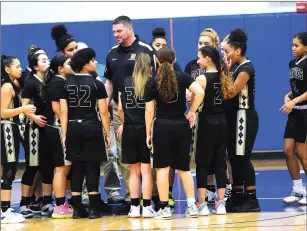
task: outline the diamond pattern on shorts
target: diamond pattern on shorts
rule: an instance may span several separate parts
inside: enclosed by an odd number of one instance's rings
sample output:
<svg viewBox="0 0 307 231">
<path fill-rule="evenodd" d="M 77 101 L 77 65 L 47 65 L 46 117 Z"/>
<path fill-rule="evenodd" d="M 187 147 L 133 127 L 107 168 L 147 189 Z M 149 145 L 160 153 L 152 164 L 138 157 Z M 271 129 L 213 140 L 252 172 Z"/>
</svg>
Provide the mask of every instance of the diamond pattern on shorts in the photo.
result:
<svg viewBox="0 0 307 231">
<path fill-rule="evenodd" d="M 239 129 L 239 134 L 238 135 L 240 139 L 238 140 L 238 144 L 241 145 L 243 144 L 242 136 L 243 138 L 244 134 L 243 135 L 244 126 L 242 124 L 244 123 L 244 119 L 241 117 L 239 120 L 240 126 L 238 127 Z"/>
<path fill-rule="evenodd" d="M 13 138 L 11 134 L 11 130 L 10 127 L 7 127 L 5 130 L 7 134 L 6 137 L 7 143 L 6 147 L 7 151 L 7 153 L 11 155 L 13 152 L 13 142 L 12 138 Z"/>
</svg>

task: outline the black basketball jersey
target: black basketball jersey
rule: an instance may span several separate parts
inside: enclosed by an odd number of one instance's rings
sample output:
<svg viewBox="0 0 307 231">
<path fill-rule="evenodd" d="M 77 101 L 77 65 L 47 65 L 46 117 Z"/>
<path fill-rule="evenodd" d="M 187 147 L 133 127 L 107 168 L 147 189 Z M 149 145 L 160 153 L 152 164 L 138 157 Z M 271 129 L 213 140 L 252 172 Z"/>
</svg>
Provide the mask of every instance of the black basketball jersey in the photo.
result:
<svg viewBox="0 0 307 231">
<path fill-rule="evenodd" d="M 237 96 L 230 100 L 226 103 L 227 107 L 229 107 L 239 109 L 247 109 L 256 107 L 255 106 L 254 100 L 255 102 L 255 70 L 253 66 L 250 61 L 251 60 L 247 60 L 240 64 L 235 63 L 231 66 L 230 71 L 232 78 L 234 83 L 241 72 L 245 72 L 249 75 L 249 79 L 247 83 L 244 87 L 238 94 Z"/>
<path fill-rule="evenodd" d="M 79 74 L 77 73 L 67 79 L 62 93 L 60 99 L 66 99 L 68 106 L 68 120 L 97 120 L 99 119 L 97 111 L 97 102 L 99 99 L 103 99 L 108 97 L 104 85 L 101 81 L 94 79 L 92 75 L 88 74 Z"/>
<path fill-rule="evenodd" d="M 20 93 L 20 88 L 15 85 L 11 80 L 8 80 L 1 84 L 4 85 L 6 83 L 8 83 L 12 85 L 15 95 L 12 99 L 9 105 L 8 109 L 13 109 L 17 108 L 21 106 L 21 101 L 19 93 Z M 1 117 L 1 120 L 8 120 L 17 124 L 20 124 L 19 114 L 15 116 L 10 118 L 2 119 Z"/>
<path fill-rule="evenodd" d="M 199 76 L 203 74 L 205 74 L 205 70 L 200 69 L 200 67 L 198 63 L 197 64 L 197 59 L 195 59 L 191 61 L 186 65 L 185 69 L 185 73 L 186 73 L 192 76 L 193 79 L 195 79 Z"/>
<path fill-rule="evenodd" d="M 307 56 L 305 56 L 299 60 L 297 59 L 292 60 L 289 64 L 290 72 L 290 80 L 291 90 L 294 98 L 298 97 L 303 94 L 307 91 Z M 296 105 L 306 105 L 307 101 L 304 101 Z"/>
<path fill-rule="evenodd" d="M 36 106 L 36 110 L 35 114 L 38 115 L 42 115 L 44 110 L 45 104 L 45 83 L 35 75 L 31 75 L 27 80 L 22 91 L 21 97 L 23 98 L 30 99 L 30 104 L 34 104 L 35 108 Z"/>
<path fill-rule="evenodd" d="M 52 101 L 56 101 L 59 102 L 60 98 L 60 96 L 64 88 L 66 81 L 66 80 L 63 76 L 55 75 L 57 76 L 53 77 L 46 87 L 46 104 L 44 112 L 44 115 L 47 119 L 47 124 L 49 125 L 56 126 L 60 126 L 60 118 L 57 118 L 57 117 L 52 108 Z"/>
<path fill-rule="evenodd" d="M 220 75 L 218 72 L 206 72 L 205 76 L 207 84 L 206 85 L 204 101 L 199 110 L 200 111 L 202 115 L 214 114 L 215 113 L 221 112 L 223 111 L 222 107 L 223 99 L 221 90 Z"/>
<path fill-rule="evenodd" d="M 145 124 L 145 103 L 144 98 L 136 97 L 135 94 L 135 89 L 133 85 L 133 79 L 131 76 L 125 78 L 123 87 L 120 89 L 122 106 L 124 111 L 124 123 L 129 124 Z"/>
<path fill-rule="evenodd" d="M 179 89 L 178 87 L 179 93 L 168 102 L 164 102 L 160 97 L 158 89 L 157 78 L 150 78 L 147 82 L 145 88 L 145 102 L 149 102 L 156 99 L 156 119 L 167 119 L 179 117 L 183 117 L 186 110 L 186 95 L 185 97 L 186 89 L 194 82 L 193 78 L 185 73 L 181 72 L 176 72 L 176 76 L 178 83 Z"/>
</svg>

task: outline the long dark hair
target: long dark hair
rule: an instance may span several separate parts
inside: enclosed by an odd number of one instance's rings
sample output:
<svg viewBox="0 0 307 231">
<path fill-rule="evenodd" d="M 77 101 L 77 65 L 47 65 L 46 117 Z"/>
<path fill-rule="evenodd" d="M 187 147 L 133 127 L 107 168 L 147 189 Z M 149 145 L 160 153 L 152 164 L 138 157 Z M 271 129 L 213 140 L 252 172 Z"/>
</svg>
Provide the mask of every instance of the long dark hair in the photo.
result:
<svg viewBox="0 0 307 231">
<path fill-rule="evenodd" d="M 158 88 L 159 94 L 162 99 L 164 102 L 168 102 L 179 93 L 178 84 L 177 77 L 176 79 L 176 74 L 173 68 L 173 64 L 175 60 L 175 52 L 170 48 L 161 48 L 157 53 L 157 60 L 158 58 L 160 64 L 158 68 L 157 78 L 158 84 Z"/>
<path fill-rule="evenodd" d="M 1 85 L 5 84 L 3 83 L 11 82 L 11 80 L 8 74 L 5 70 L 6 66 L 7 67 L 9 68 L 12 64 L 15 59 L 17 59 L 17 58 L 13 56 L 9 56 L 3 55 L 1 57 Z"/>
<path fill-rule="evenodd" d="M 224 99 L 229 99 L 233 91 L 233 83 L 231 78 L 226 64 L 220 56 L 218 51 L 215 47 L 211 46 L 207 46 L 203 47 L 199 50 L 204 58 L 206 56 L 210 57 L 220 75 L 220 79 L 222 94 Z"/>
</svg>

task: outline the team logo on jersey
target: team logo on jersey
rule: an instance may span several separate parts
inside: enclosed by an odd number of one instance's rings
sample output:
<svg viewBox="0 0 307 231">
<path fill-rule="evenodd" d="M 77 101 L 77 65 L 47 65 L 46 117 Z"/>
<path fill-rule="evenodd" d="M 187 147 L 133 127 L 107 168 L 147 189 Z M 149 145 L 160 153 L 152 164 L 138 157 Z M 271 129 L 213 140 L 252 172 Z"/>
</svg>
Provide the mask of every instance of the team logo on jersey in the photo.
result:
<svg viewBox="0 0 307 231">
<path fill-rule="evenodd" d="M 136 58 L 136 54 L 131 54 L 131 58 L 130 56 L 129 60 L 135 60 Z"/>
</svg>

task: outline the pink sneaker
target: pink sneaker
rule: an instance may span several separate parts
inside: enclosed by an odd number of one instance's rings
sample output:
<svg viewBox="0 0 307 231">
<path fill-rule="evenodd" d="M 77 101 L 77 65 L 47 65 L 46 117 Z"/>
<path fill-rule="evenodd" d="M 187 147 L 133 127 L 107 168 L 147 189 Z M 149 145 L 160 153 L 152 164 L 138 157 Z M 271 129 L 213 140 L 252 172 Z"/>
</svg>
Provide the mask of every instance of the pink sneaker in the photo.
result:
<svg viewBox="0 0 307 231">
<path fill-rule="evenodd" d="M 57 219 L 61 219 L 72 218 L 73 214 L 73 208 L 66 203 L 64 204 L 59 206 L 55 206 L 54 209 L 53 213 L 52 214 L 52 218 Z"/>
</svg>

